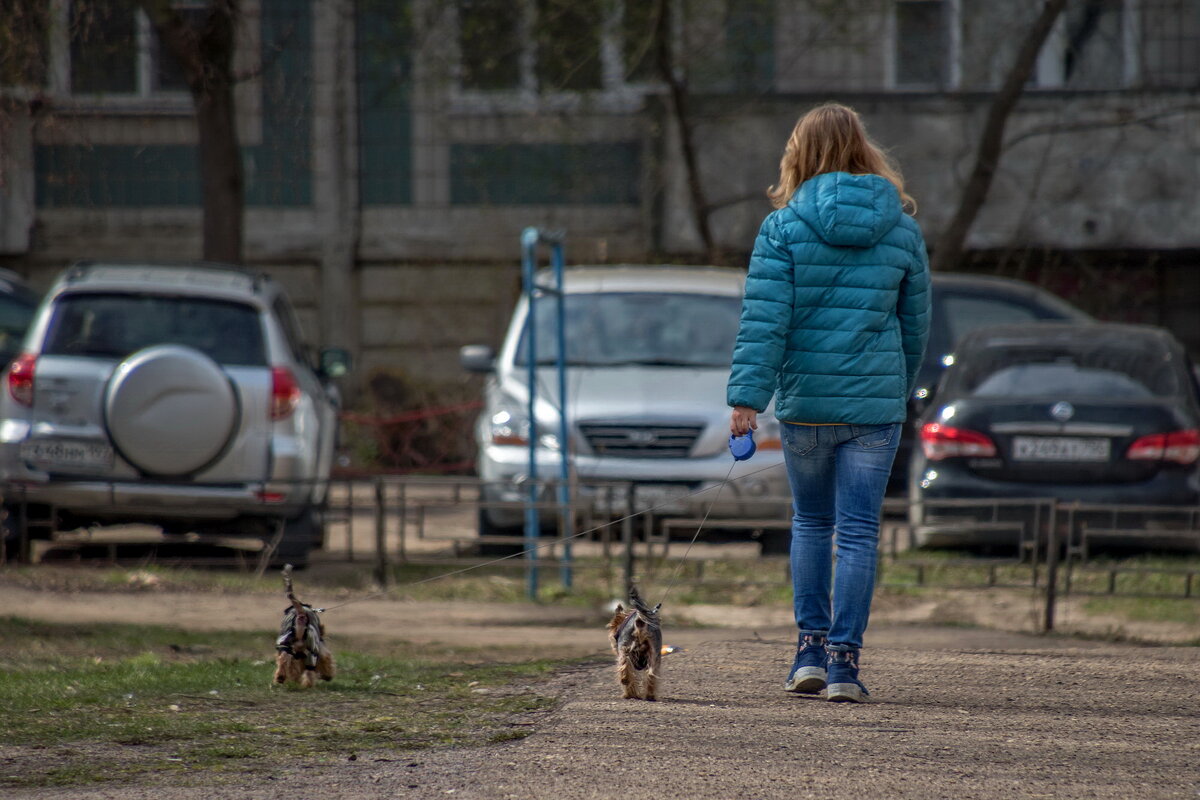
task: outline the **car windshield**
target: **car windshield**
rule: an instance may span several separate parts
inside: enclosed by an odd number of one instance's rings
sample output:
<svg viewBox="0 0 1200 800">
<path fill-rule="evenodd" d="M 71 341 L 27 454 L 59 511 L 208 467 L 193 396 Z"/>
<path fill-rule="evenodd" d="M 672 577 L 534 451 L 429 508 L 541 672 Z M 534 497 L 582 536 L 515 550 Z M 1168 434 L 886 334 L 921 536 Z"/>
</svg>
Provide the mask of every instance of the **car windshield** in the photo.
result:
<svg viewBox="0 0 1200 800">
<path fill-rule="evenodd" d="M 741 299 L 735 296 L 657 292 L 632 293 L 576 293 L 565 296 L 566 362 L 572 366 L 610 367 L 631 365 L 724 368 L 730 365 L 739 322 Z M 555 364 L 558 353 L 556 330 L 556 303 L 552 297 L 543 297 L 536 304 L 537 347 L 536 356 L 539 364 Z M 527 329 L 522 335 L 514 362 L 519 365 L 528 364 L 528 333 Z"/>
<path fill-rule="evenodd" d="M 162 344 L 178 344 L 198 349 L 220 364 L 234 366 L 263 366 L 267 364 L 262 327 L 257 309 L 240 303 L 182 296 L 115 294 L 67 294 L 56 301 L 43 349 L 44 354 L 121 358 L 146 347 Z"/>
<path fill-rule="evenodd" d="M 1149 346 L 1150 342 L 1117 344 L 1110 336 L 1089 347 L 1081 343 L 1076 347 L 1031 346 L 993 347 L 971 353 L 964 353 L 956 368 L 957 376 L 954 381 L 963 393 L 981 397 L 1035 398 L 1048 396 L 1102 398 L 1117 400 L 1135 400 L 1179 395 L 1183 388 L 1179 366 L 1169 352 Z"/>
</svg>

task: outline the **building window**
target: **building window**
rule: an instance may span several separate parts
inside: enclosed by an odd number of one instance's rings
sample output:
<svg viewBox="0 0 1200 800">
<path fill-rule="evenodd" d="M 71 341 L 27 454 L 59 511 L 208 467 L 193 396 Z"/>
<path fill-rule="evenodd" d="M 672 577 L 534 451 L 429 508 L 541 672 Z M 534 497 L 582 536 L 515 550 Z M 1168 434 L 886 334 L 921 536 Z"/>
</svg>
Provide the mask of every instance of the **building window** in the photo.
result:
<svg viewBox="0 0 1200 800">
<path fill-rule="evenodd" d="M 901 0 L 895 4 L 895 84 L 900 87 L 943 88 L 951 85 L 951 68 L 953 52 L 952 17 L 953 4 L 947 0 Z"/>
<path fill-rule="evenodd" d="M 544 94 L 614 90 L 626 84 L 653 80 L 656 4 L 650 0 L 475 0 L 457 0 L 460 88 L 468 91 L 497 92 L 523 90 Z"/>
<path fill-rule="evenodd" d="M 136 93 L 138 88 L 138 18 L 140 13 L 132 6 L 115 2 L 73 3 L 70 12 L 70 67 L 71 89 L 72 94 Z"/>
<path fill-rule="evenodd" d="M 0 87 L 12 87 L 17 86 L 38 87 L 46 83 L 47 62 L 46 56 L 49 40 L 49 15 L 44 3 L 30 3 L 26 0 L 0 0 Z"/>
<path fill-rule="evenodd" d="M 72 95 L 129 95 L 146 97 L 158 94 L 187 92 L 187 87 L 181 67 L 160 40 L 154 27 L 144 13 L 134 5 L 120 0 L 90 0 L 71 4 L 66 12 L 69 35 L 70 82 L 69 91 Z M 202 0 L 172 3 L 187 22 L 200 25 L 206 12 Z"/>
<path fill-rule="evenodd" d="M 1146 87 L 1163 88 L 1200 88 L 1200 11 L 1193 0 L 1141 0 L 1141 26 L 1142 30 L 1140 54 L 1141 81 Z"/>
<path fill-rule="evenodd" d="M 458 8 L 460 50 L 461 54 L 461 85 L 467 89 L 490 90 L 516 89 L 520 85 L 521 73 L 522 35 L 521 26 L 522 18 L 520 5 L 509 0 L 460 0 Z"/>
<path fill-rule="evenodd" d="M 1136 42 L 1129 0 L 1085 0 L 1069 4 L 1057 22 L 1041 51 L 1033 84 L 1039 88 L 1083 90 L 1106 90 L 1123 88 L 1136 82 Z"/>
<path fill-rule="evenodd" d="M 601 35 L 606 21 L 604 5 L 600 0 L 537 0 L 534 29 L 537 56 L 536 63 L 537 84 L 542 90 L 589 91 L 603 88 L 603 68 L 601 46 Z"/>
<path fill-rule="evenodd" d="M 627 1 L 623 4 L 621 24 L 623 75 L 626 82 L 641 83 L 657 79 L 657 72 L 655 39 L 657 24 L 657 4 L 648 0 L 644 2 L 631 2 Z"/>
<path fill-rule="evenodd" d="M 175 57 L 171 54 L 155 28 L 146 19 L 141 23 L 147 26 L 151 44 L 150 52 L 152 73 L 151 92 L 185 92 L 189 90 L 182 68 Z M 189 27 L 197 29 L 203 26 L 208 11 L 202 5 L 176 3 L 174 7 Z"/>
</svg>

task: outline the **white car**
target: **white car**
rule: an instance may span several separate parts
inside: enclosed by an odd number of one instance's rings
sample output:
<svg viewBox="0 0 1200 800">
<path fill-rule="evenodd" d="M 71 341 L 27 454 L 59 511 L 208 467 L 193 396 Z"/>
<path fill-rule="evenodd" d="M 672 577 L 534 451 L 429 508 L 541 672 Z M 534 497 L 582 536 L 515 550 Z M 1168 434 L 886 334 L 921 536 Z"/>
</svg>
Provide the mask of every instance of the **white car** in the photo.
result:
<svg viewBox="0 0 1200 800">
<path fill-rule="evenodd" d="M 744 290 L 744 272 L 728 268 L 651 266 L 572 267 L 564 271 L 568 451 L 572 475 L 580 487 L 579 500 L 605 507 L 608 496 L 594 486 L 611 481 L 633 486 L 633 510 L 655 509 L 658 515 L 702 515 L 717 498 L 716 487 L 729 476 L 709 519 L 764 516 L 763 498 L 779 500 L 773 509 L 781 509 L 789 494 L 780 446 L 778 424 L 770 410 L 760 416 L 756 456 L 735 465 L 729 449 L 729 414 L 725 394 Z M 514 533 L 523 525 L 523 510 L 514 504 L 528 499 L 529 448 L 527 343 L 525 334 L 528 301 L 519 300 L 499 353 L 482 344 L 462 348 L 461 360 L 465 369 L 487 374 L 484 409 L 476 424 L 477 470 L 485 485 L 479 523 L 481 533 Z M 556 300 L 548 293 L 537 300 L 537 444 L 535 452 L 539 480 L 555 481 L 562 471 L 557 370 Z M 543 270 L 538 283 L 549 286 L 553 274 Z M 543 511 L 543 524 L 554 525 L 554 514 Z"/>
<path fill-rule="evenodd" d="M 28 540 L 91 524 L 146 523 L 160 526 L 166 534 L 205 532 L 258 536 L 271 541 L 283 523 L 275 560 L 304 565 L 311 547 L 322 540 L 322 518 L 337 430 L 338 395 L 330 380 L 350 367 L 344 350 L 323 350 L 320 364 L 312 364 L 289 301 L 281 287 L 266 275 L 208 264 L 183 265 L 83 263 L 67 269 L 47 293 L 27 333 L 22 352 L 7 369 L 0 398 L 0 472 L 4 481 L 4 541 L 10 557 L 28 558 Z"/>
</svg>

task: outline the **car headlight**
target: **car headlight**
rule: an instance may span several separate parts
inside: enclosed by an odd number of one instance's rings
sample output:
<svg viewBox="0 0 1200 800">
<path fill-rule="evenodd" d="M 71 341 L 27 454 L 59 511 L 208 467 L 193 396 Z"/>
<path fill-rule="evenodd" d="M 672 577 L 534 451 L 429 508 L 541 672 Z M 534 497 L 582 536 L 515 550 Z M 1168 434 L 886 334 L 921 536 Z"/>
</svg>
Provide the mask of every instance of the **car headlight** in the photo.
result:
<svg viewBox="0 0 1200 800">
<path fill-rule="evenodd" d="M 755 436 L 755 443 L 758 450 L 782 450 L 781 431 L 781 423 L 772 415 L 759 415 L 759 424 Z"/>
<path fill-rule="evenodd" d="M 501 409 L 492 416 L 490 422 L 490 439 L 493 444 L 502 445 L 527 445 L 529 427 L 527 418 L 508 409 Z"/>
<path fill-rule="evenodd" d="M 503 445 L 529 446 L 529 424 L 527 415 L 512 408 L 502 408 L 494 414 L 489 421 L 490 433 L 490 441 L 494 444 Z M 560 446 L 558 437 L 551 433 L 539 433 L 538 440 L 538 446 L 544 449 L 558 451 Z M 543 431 L 545 426 L 539 426 Z"/>
</svg>

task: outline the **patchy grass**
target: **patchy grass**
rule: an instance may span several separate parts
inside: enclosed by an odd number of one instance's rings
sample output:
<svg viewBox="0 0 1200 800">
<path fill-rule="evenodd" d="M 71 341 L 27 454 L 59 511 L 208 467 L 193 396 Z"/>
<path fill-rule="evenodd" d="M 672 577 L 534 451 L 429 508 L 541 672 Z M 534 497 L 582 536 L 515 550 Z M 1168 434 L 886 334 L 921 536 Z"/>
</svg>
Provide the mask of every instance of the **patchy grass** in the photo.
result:
<svg viewBox="0 0 1200 800">
<path fill-rule="evenodd" d="M 1142 622 L 1174 622 L 1192 626 L 1196 631 L 1200 632 L 1200 600 L 1194 599 L 1182 599 L 1139 597 L 1096 596 L 1088 599 L 1084 605 L 1085 611 L 1090 614 L 1118 616 L 1133 623 Z M 1200 644 L 1200 633 L 1193 643 Z"/>
<path fill-rule="evenodd" d="M 1185 555 L 1140 555 L 1128 557 L 1107 557 L 1092 559 L 1084 565 L 1075 564 L 1070 575 L 1072 591 L 1083 593 L 1101 592 L 1127 596 L 1146 595 L 1182 598 L 1188 590 L 1188 573 L 1190 573 L 1191 598 L 1200 598 L 1200 557 Z M 883 574 L 890 587 L 900 588 L 924 585 L 943 588 L 982 587 L 992 585 L 1015 587 L 1032 587 L 1035 570 L 1044 583 L 1047 567 L 1044 562 L 1034 567 L 1026 563 L 1017 563 L 1014 559 L 973 557 L 970 553 L 931 550 L 902 553 L 898 558 L 883 565 Z M 1065 562 L 1059 561 L 1060 592 L 1066 587 L 1067 571 Z"/>
<path fill-rule="evenodd" d="M 227 778 L 266 773 L 279 764 L 300 760 L 318 764 L 375 752 L 453 744 L 470 745 L 522 737 L 528 728 L 509 725 L 515 715 L 542 710 L 554 702 L 539 689 L 555 664 L 547 661 L 502 664 L 483 660 L 481 651 L 337 639 L 338 678 L 308 691 L 270 685 L 274 662 L 264 659 L 262 635 L 246 633 L 195 633 L 167 628 L 125 625 L 59 625 L 4 618 L 5 646 L 0 655 L 0 743 L 6 751 L 0 789 L 130 780 L 155 773 L 157 779 L 182 780 L 181 774 L 198 769 Z"/>
</svg>

